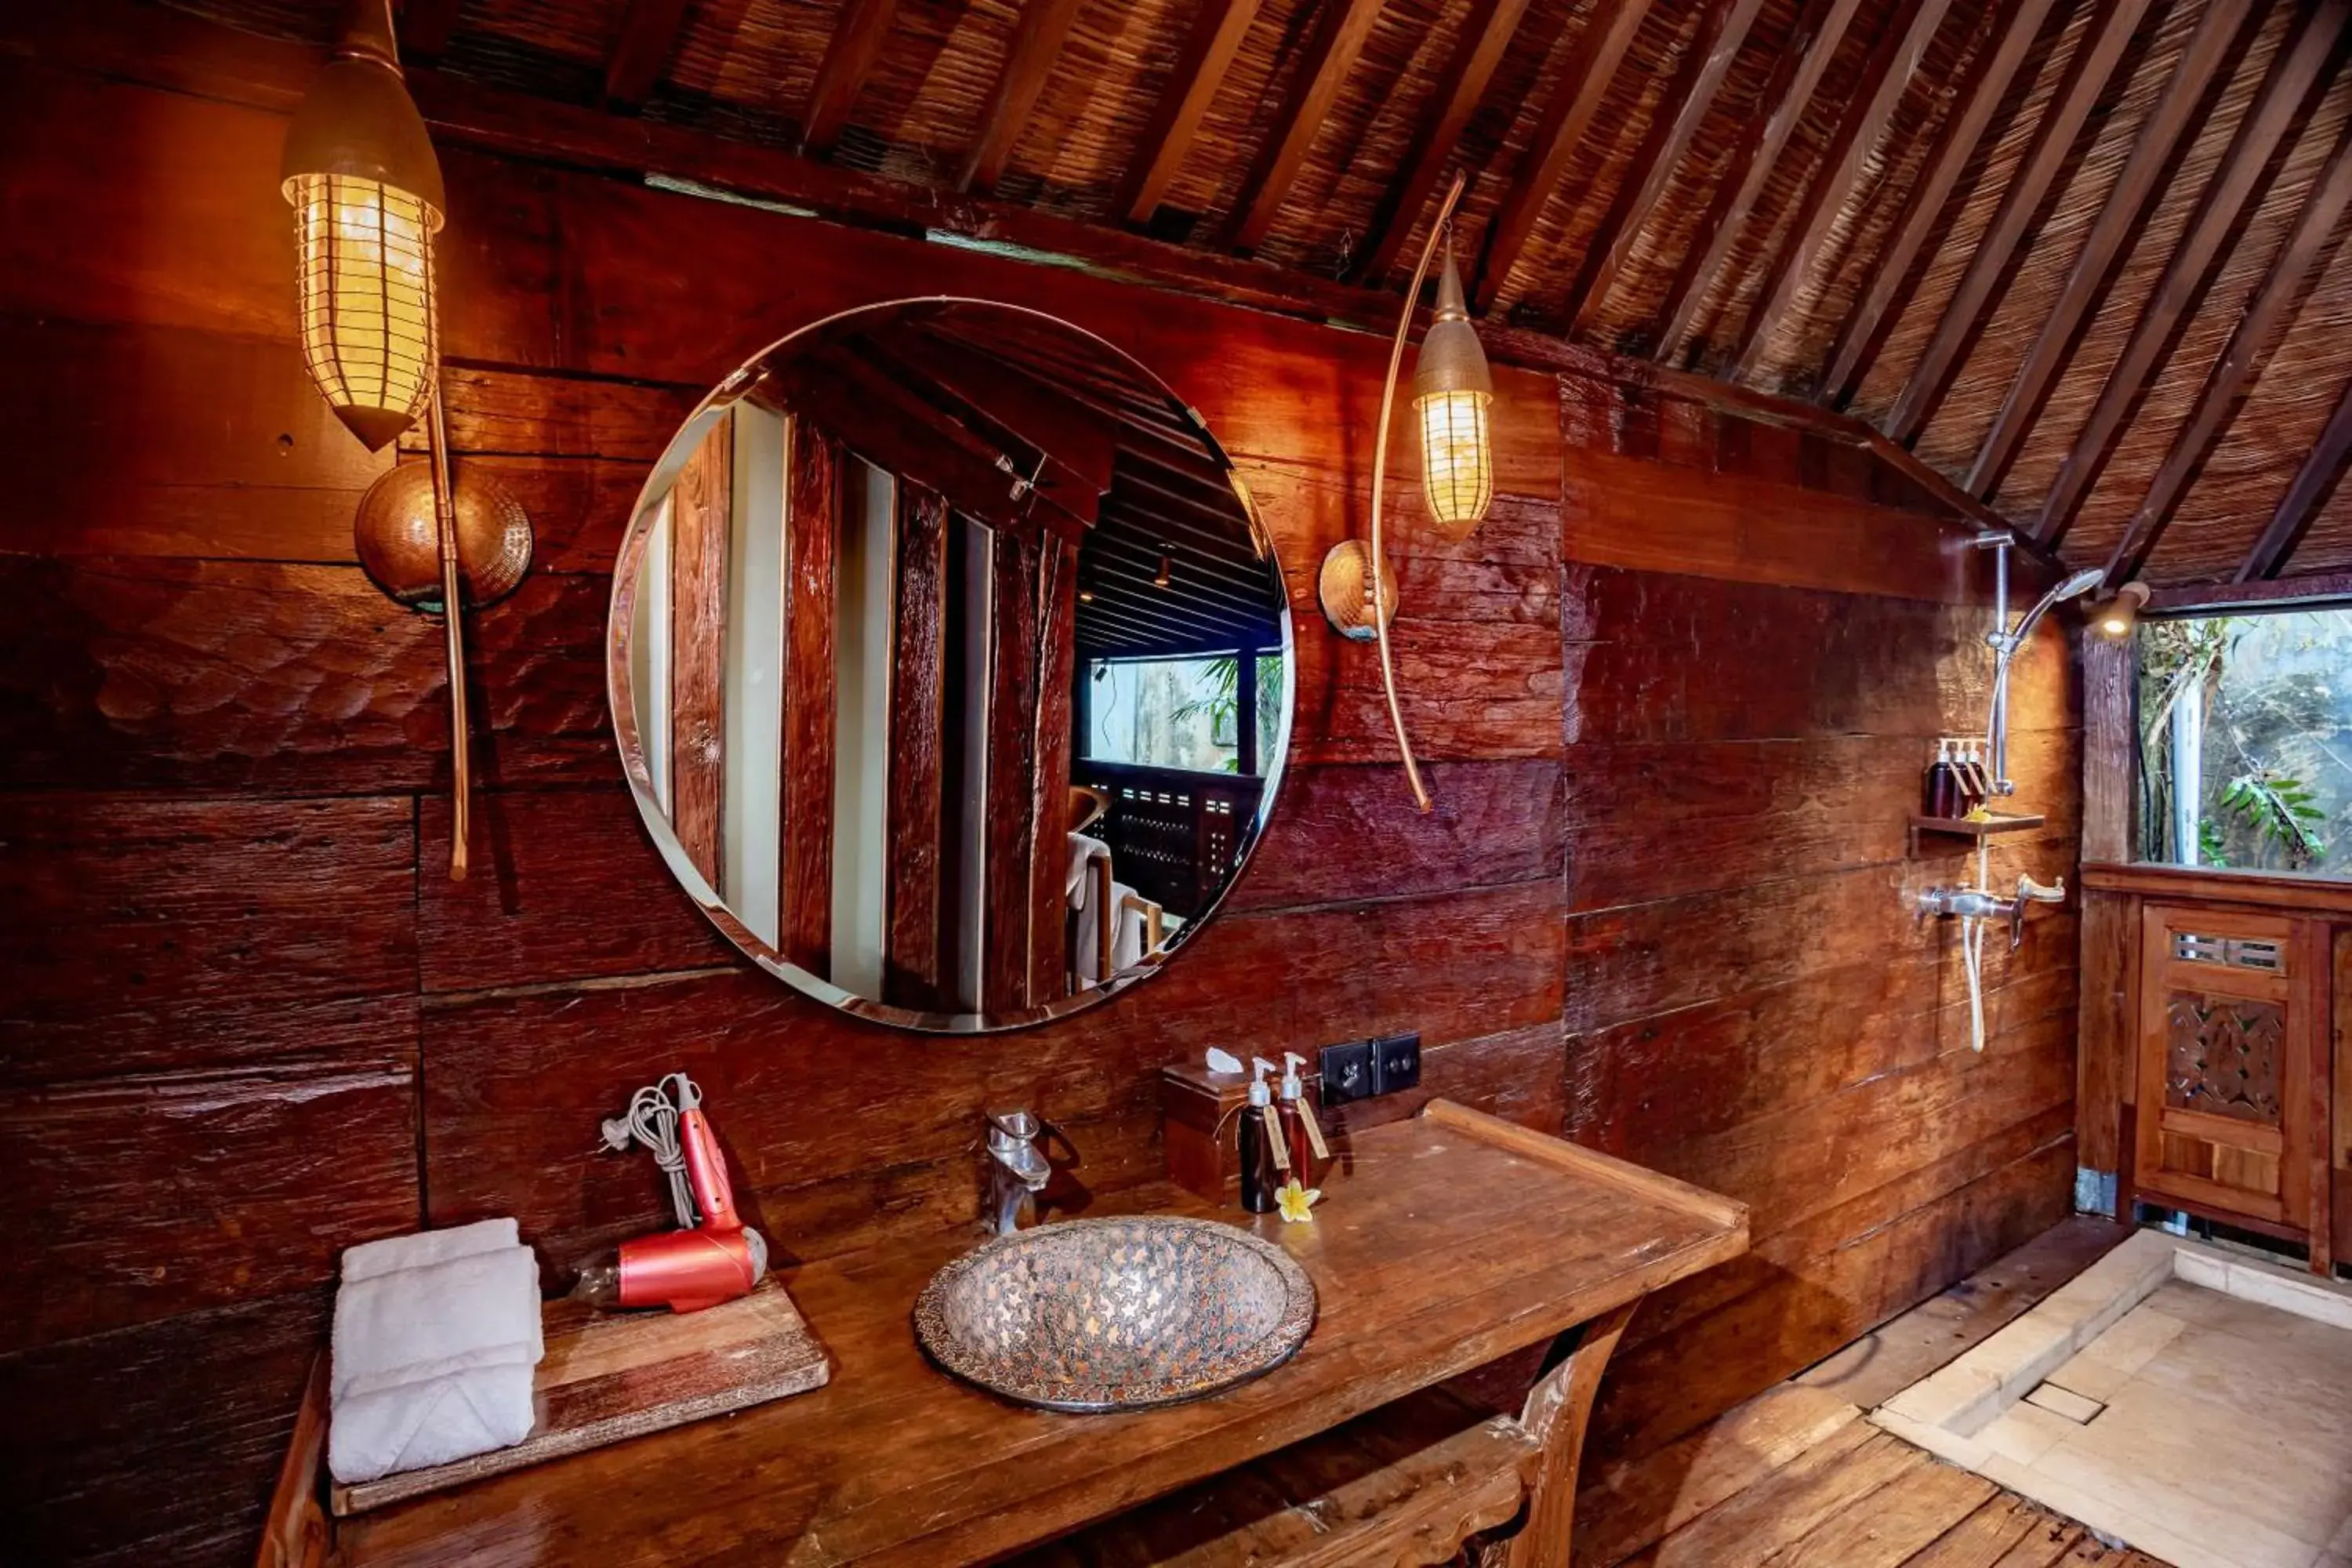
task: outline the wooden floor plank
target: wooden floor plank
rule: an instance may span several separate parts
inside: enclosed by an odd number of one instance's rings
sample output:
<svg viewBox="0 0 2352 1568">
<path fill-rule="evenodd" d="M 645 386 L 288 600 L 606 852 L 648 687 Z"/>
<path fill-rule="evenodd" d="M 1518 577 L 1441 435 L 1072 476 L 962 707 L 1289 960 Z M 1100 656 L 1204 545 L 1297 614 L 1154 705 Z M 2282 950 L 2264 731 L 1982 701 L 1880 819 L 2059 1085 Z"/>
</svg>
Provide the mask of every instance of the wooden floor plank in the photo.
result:
<svg viewBox="0 0 2352 1568">
<path fill-rule="evenodd" d="M 1794 1382 L 1832 1393 L 1862 1409 L 1870 1409 L 1954 1359 L 2022 1314 L 2128 1236 L 2130 1229 L 2085 1215 L 2063 1222 L 1954 1286 L 1800 1373 Z"/>
<path fill-rule="evenodd" d="M 2045 1524 L 2047 1518 L 2043 1511 L 2013 1494 L 2000 1492 L 1951 1526 L 1943 1535 L 1917 1552 L 1904 1564 L 1904 1568 L 1993 1568 L 2009 1551 Z"/>
<path fill-rule="evenodd" d="M 2168 1568 L 2143 1552 L 2106 1547 L 2080 1525 L 1857 1420 L 1860 1407 L 1877 1404 L 2013 1321 L 2129 1234 L 2103 1220 L 2081 1216 L 2063 1223 L 1870 1336 L 1654 1454 L 1602 1470 L 1579 1496 L 1574 1568 Z"/>
<path fill-rule="evenodd" d="M 2052 1515 L 2043 1515 L 2021 1541 L 1997 1560 L 1994 1568 L 2053 1568 L 2062 1562 L 2067 1562 L 2076 1547 L 2087 1542 L 2095 1549 L 2096 1545 L 2079 1526 Z"/>
<path fill-rule="evenodd" d="M 1711 1510 L 1632 1561 L 1662 1568 L 1759 1568 L 1769 1558 L 1846 1506 L 1931 1461 L 1922 1451 L 1857 1424 L 1846 1427 L 1756 1486 Z"/>
<path fill-rule="evenodd" d="M 1577 1568 L 1609 1568 L 1766 1478 L 1854 1421 L 1861 1412 L 1848 1401 L 1820 1389 L 1788 1383 L 1741 1405 L 1707 1426 L 1639 1459 L 1609 1467 L 1579 1494 L 1573 1557 Z"/>
<path fill-rule="evenodd" d="M 1985 1478 L 1932 1459 L 1849 1505 L 1766 1561 L 1769 1568 L 1897 1568 L 1996 1495 L 1998 1489 Z"/>
</svg>

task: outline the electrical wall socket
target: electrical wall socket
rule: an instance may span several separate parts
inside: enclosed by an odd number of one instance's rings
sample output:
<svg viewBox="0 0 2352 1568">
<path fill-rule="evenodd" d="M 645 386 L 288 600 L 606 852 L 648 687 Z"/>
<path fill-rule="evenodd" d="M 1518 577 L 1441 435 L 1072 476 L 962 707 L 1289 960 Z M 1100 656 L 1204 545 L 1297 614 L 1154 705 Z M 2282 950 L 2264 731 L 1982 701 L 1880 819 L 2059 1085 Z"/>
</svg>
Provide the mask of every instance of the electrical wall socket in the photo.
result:
<svg viewBox="0 0 2352 1568">
<path fill-rule="evenodd" d="M 1374 1094 L 1385 1095 L 1417 1087 L 1420 1081 L 1421 1041 L 1416 1032 L 1381 1037 L 1371 1041 Z"/>
<path fill-rule="evenodd" d="M 1420 1037 L 1417 1033 L 1408 1033 L 1326 1047 L 1320 1051 L 1321 1104 L 1332 1106 L 1415 1088 L 1420 1080 Z"/>
<path fill-rule="evenodd" d="M 1333 1106 L 1375 1095 L 1371 1041 L 1357 1041 L 1324 1047 L 1320 1052 L 1320 1104 Z"/>
</svg>

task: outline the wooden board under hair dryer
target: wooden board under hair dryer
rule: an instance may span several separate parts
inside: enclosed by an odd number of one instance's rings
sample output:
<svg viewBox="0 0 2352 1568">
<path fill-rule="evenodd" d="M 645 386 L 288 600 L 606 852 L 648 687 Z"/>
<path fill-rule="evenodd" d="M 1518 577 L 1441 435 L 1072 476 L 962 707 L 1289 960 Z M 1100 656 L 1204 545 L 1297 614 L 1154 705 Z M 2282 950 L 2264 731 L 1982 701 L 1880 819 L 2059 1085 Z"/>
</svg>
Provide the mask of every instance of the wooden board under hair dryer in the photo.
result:
<svg viewBox="0 0 2352 1568">
<path fill-rule="evenodd" d="M 636 1142 L 650 1150 L 670 1180 L 673 1204 L 681 1228 L 633 1240 L 583 1268 L 571 1296 L 598 1308 L 667 1308 L 675 1312 L 695 1311 L 750 1294 L 766 1272 L 767 1248 L 761 1235 L 742 1224 L 711 1125 L 700 1108 L 700 1090 L 684 1073 L 674 1073 L 635 1093 L 625 1114 L 602 1122 L 604 1147 L 618 1152 Z"/>
</svg>

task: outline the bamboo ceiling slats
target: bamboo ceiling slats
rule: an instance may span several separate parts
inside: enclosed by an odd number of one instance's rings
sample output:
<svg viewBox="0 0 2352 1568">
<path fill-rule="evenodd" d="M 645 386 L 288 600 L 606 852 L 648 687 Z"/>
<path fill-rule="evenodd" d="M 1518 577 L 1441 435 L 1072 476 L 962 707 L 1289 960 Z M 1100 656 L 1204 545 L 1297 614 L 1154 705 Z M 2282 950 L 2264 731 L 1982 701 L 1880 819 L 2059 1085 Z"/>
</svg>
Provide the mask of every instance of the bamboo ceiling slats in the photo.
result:
<svg viewBox="0 0 2352 1568">
<path fill-rule="evenodd" d="M 2352 569 L 2352 498 L 2336 481 L 2352 453 L 2352 256 L 2322 177 L 2352 110 L 2352 0 L 404 0 L 404 43 L 445 73 L 789 150 L 950 195 L 962 188 L 1231 264 L 1236 252 L 1299 284 L 1299 301 L 1395 289 L 1452 172 L 1469 174 L 1455 243 L 1479 313 L 1493 321 L 1846 410 L 2074 561 L 2140 567 L 2158 584 L 2253 581 Z M 261 32 L 322 44 L 333 7 L 309 0 L 165 0 Z M 2251 306 L 2260 332 L 2232 334 Z"/>
</svg>

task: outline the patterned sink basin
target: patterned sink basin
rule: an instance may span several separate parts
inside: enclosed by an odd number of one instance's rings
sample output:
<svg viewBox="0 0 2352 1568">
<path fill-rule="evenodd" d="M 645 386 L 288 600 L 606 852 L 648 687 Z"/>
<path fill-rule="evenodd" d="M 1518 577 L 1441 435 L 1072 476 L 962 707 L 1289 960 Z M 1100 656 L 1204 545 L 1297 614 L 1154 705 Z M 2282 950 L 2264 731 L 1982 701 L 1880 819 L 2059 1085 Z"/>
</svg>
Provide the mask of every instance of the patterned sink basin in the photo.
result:
<svg viewBox="0 0 2352 1568">
<path fill-rule="evenodd" d="M 1230 1226 L 1190 1218 L 1140 1216 L 1061 1222 L 992 1239 L 935 1274 L 916 1305 L 913 1322 L 924 1348 L 947 1371 L 1016 1401 L 1056 1409 L 1092 1412 L 1138 1408 L 1202 1397 L 1265 1373 L 1291 1356 L 1308 1334 L 1316 1311 L 1316 1290 L 1303 1270 L 1283 1249 Z"/>
</svg>

